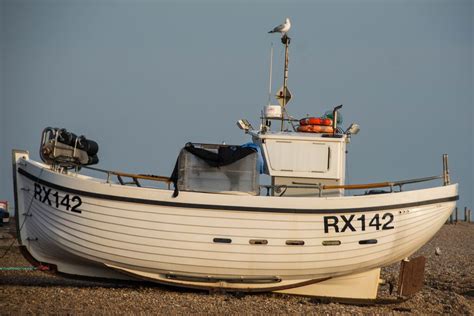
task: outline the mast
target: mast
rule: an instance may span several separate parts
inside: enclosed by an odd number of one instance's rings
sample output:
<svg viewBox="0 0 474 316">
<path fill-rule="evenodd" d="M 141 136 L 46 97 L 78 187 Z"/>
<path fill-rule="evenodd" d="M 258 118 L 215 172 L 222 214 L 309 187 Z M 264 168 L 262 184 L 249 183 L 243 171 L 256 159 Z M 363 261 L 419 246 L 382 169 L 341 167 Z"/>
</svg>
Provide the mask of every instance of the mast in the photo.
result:
<svg viewBox="0 0 474 316">
<path fill-rule="evenodd" d="M 287 17 L 284 23 L 276 27 L 267 33 L 282 33 L 281 40 L 282 44 L 285 45 L 285 52 L 284 71 L 283 86 L 277 91 L 276 98 L 281 108 L 281 115 L 278 115 L 278 118 L 275 118 L 281 120 L 281 132 L 284 128 L 284 124 L 285 120 L 289 120 L 289 118 L 285 108 L 292 96 L 287 86 L 288 76 L 289 52 L 290 37 L 288 37 L 287 33 L 291 27 L 290 19 Z"/>
<path fill-rule="evenodd" d="M 288 54 L 290 41 L 291 41 L 290 37 L 288 37 L 286 33 L 282 36 L 281 40 L 283 45 L 284 43 L 285 47 L 285 57 L 284 68 L 283 89 L 282 109 L 281 130 L 282 132 L 284 128 L 284 122 L 286 110 L 285 107 L 287 103 L 287 93 L 288 89 L 287 88 L 288 74 L 289 56 Z"/>
</svg>

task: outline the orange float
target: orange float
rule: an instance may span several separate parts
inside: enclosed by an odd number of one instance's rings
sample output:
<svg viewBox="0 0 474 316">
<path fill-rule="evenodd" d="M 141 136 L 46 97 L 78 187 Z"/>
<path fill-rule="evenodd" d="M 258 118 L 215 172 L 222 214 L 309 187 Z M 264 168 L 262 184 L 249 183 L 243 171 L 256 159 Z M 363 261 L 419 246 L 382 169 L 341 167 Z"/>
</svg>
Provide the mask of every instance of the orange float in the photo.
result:
<svg viewBox="0 0 474 316">
<path fill-rule="evenodd" d="M 297 128 L 298 132 L 315 133 L 333 133 L 334 130 L 332 126 L 312 125 L 302 125 Z"/>
<path fill-rule="evenodd" d="M 331 126 L 333 121 L 332 120 L 332 119 L 327 118 L 313 117 L 309 117 L 307 118 L 301 119 L 299 122 L 301 126 L 316 125 Z"/>
</svg>

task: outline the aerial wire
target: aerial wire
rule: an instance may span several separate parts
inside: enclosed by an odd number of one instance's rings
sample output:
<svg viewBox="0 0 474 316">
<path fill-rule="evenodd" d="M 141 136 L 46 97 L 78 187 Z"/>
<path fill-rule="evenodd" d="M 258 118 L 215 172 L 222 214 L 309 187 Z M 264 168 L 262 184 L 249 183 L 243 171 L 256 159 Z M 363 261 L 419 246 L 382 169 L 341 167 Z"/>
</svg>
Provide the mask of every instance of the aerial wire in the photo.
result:
<svg viewBox="0 0 474 316">
<path fill-rule="evenodd" d="M 268 105 L 271 105 L 271 97 L 272 79 L 272 75 L 273 57 L 273 42 L 271 42 L 270 59 L 270 65 L 269 78 L 269 82 L 268 99 Z"/>
</svg>

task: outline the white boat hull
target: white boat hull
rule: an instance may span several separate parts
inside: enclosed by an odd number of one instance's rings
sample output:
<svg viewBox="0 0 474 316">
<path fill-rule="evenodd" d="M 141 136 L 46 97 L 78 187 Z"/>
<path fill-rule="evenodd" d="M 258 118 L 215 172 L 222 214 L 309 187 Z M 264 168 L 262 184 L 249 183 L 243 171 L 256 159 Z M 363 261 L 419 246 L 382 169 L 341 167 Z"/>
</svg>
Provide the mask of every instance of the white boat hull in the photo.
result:
<svg viewBox="0 0 474 316">
<path fill-rule="evenodd" d="M 454 209 L 457 198 L 457 184 L 453 185 L 403 192 L 361 196 L 335 197 L 279 197 L 251 196 L 182 192 L 174 199 L 170 190 L 123 186 L 76 174 L 61 174 L 51 171 L 48 166 L 29 160 L 26 152 L 16 152 L 14 158 L 15 192 L 20 241 L 35 260 L 56 266 L 58 271 L 69 274 L 102 278 L 147 279 L 181 286 L 256 291 L 282 290 L 373 271 L 409 256 L 433 237 Z"/>
</svg>

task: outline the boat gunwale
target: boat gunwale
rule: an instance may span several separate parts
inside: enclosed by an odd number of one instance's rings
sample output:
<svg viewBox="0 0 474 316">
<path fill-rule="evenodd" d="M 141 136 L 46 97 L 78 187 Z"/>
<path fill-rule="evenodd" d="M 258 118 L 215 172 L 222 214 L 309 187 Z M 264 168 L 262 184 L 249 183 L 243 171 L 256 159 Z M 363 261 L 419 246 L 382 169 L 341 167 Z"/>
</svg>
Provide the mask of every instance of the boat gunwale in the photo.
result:
<svg viewBox="0 0 474 316">
<path fill-rule="evenodd" d="M 455 201 L 459 199 L 458 194 L 436 199 L 432 199 L 420 201 L 404 203 L 374 206 L 350 208 L 310 208 L 306 209 L 296 208 L 284 208 L 270 207 L 250 206 L 228 205 L 203 204 L 199 203 L 176 202 L 139 198 L 92 192 L 66 187 L 40 178 L 32 174 L 18 166 L 18 173 L 34 182 L 42 184 L 61 191 L 76 194 L 87 197 L 99 199 L 123 202 L 172 207 L 197 209 L 220 210 L 259 212 L 298 214 L 322 214 L 345 213 L 354 213 L 387 210 L 412 207 Z M 399 194 L 402 192 L 392 192 L 384 194 L 378 194 L 379 197 L 387 195 Z M 44 167 L 36 166 L 35 167 L 45 170 Z M 99 184 L 104 184 L 106 183 L 96 182 Z"/>
</svg>

